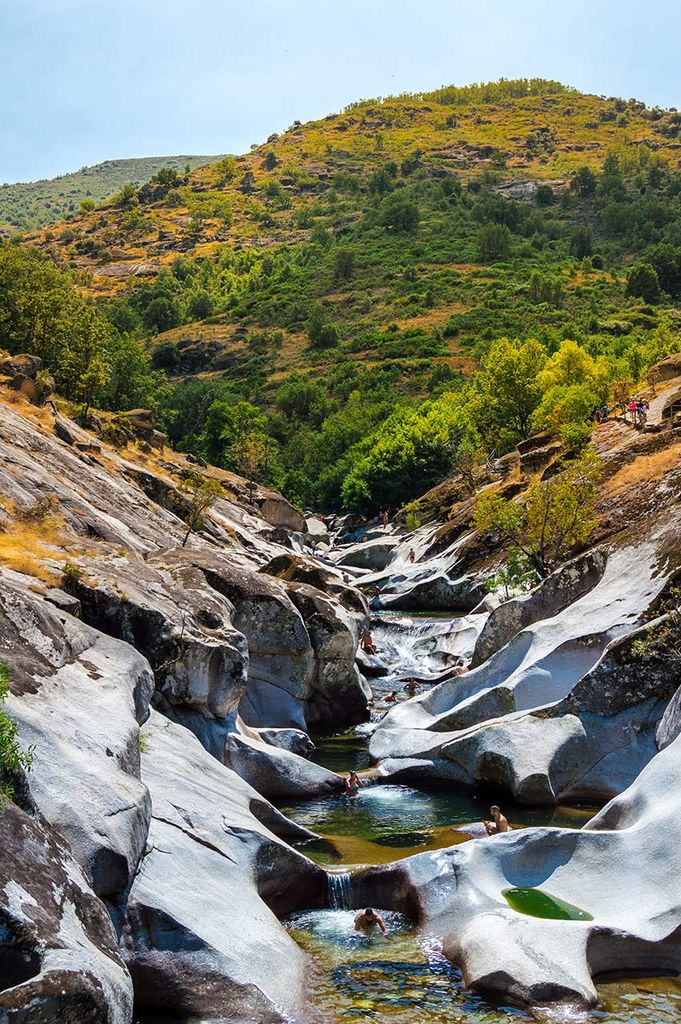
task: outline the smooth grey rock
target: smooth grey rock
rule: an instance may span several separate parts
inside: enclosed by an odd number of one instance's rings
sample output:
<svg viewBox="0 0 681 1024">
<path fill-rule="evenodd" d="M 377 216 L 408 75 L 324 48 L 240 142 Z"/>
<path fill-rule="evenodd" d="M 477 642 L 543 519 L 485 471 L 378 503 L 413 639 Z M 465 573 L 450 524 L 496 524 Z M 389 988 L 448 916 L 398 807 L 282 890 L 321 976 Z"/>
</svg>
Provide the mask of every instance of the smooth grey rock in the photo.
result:
<svg viewBox="0 0 681 1024">
<path fill-rule="evenodd" d="M 68 842 L 99 896 L 116 897 L 126 889 L 144 847 L 150 814 L 149 796 L 139 777 L 139 724 L 146 717 L 154 683 L 147 661 L 129 646 L 99 633 L 65 612 L 61 612 L 0 573 L 0 646 L 9 671 L 10 693 L 6 707 L 17 724 L 21 746 L 34 748 L 32 769 L 29 778 L 31 795 L 42 814 Z"/>
<path fill-rule="evenodd" d="M 235 1022 L 282 1021 L 302 1011 L 307 958 L 276 917 L 302 905 L 318 906 L 327 886 L 324 872 L 280 841 L 253 813 L 263 803 L 250 787 L 211 757 L 186 730 L 153 713 L 147 729 L 148 746 L 143 755 L 143 777 L 151 791 L 154 809 L 147 854 L 131 890 L 123 934 L 124 955 L 134 981 L 138 1004 L 148 1010 L 182 1016 L 227 1019 Z"/>
<path fill-rule="evenodd" d="M 63 1024 L 70 1021 L 86 1024 L 128 1024 L 132 1020 L 133 998 L 132 981 L 120 958 L 111 921 L 103 904 L 96 898 L 66 844 L 39 816 L 30 816 L 10 802 L 0 814 L 0 960 L 0 1020 L 5 1024 Z"/>
<path fill-rule="evenodd" d="M 81 605 L 78 599 L 58 588 L 49 588 L 45 595 L 45 600 L 59 609 L 79 618 L 81 617 Z"/>
</svg>

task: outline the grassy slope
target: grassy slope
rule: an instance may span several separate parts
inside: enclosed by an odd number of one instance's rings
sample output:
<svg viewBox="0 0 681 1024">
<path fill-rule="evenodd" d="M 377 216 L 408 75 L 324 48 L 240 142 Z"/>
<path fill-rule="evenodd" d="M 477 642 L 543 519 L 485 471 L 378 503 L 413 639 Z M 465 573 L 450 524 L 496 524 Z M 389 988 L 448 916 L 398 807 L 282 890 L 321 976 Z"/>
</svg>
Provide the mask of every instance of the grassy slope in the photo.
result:
<svg viewBox="0 0 681 1024">
<path fill-rule="evenodd" d="M 193 169 L 214 161 L 216 156 L 172 156 L 110 160 L 50 179 L 0 185 L 0 229 L 15 230 L 28 230 L 55 223 L 78 211 L 81 201 L 89 197 L 99 204 L 129 182 L 138 186 L 147 182 L 161 167 L 171 167 L 181 172 L 187 164 Z"/>
<path fill-rule="evenodd" d="M 434 363 L 467 372 L 490 339 L 499 335 L 558 334 L 569 324 L 586 333 L 618 334 L 632 330 L 631 302 L 623 297 L 622 259 L 607 262 L 605 271 L 587 272 L 569 253 L 569 235 L 576 225 L 594 218 L 588 202 L 576 201 L 566 211 L 557 203 L 541 215 L 555 220 L 557 239 L 536 248 L 514 235 L 512 260 L 485 266 L 476 262 L 477 223 L 451 210 L 438 191 L 442 179 L 453 174 L 464 184 L 486 175 L 489 181 L 551 181 L 558 199 L 575 169 L 585 164 L 600 169 L 607 152 L 619 152 L 625 165 L 645 149 L 675 169 L 679 166 L 679 127 L 675 113 L 648 109 L 643 104 L 551 89 L 543 94 L 485 101 L 464 95 L 448 97 L 443 92 L 356 103 L 344 112 L 304 125 L 298 124 L 237 160 L 231 181 L 224 182 L 218 165 L 200 167 L 173 197 L 147 198 L 131 213 L 108 204 L 51 231 L 27 236 L 27 241 L 46 248 L 87 273 L 86 290 L 103 300 L 127 295 L 141 280 L 132 275 L 142 268 L 146 282 L 181 256 L 206 260 L 220 268 L 206 283 L 215 300 L 215 315 L 198 324 L 184 313 L 182 325 L 158 337 L 181 346 L 180 374 L 228 376 L 265 403 L 286 376 L 301 370 L 326 379 L 339 363 L 350 358 L 370 370 L 379 368 L 408 395 L 425 398 Z M 367 221 L 369 176 L 376 168 L 417 155 L 421 224 L 416 232 L 397 235 Z M 341 346 L 328 353 L 309 349 L 304 324 L 315 301 L 341 332 Z M 559 306 L 527 300 L 527 278 L 534 270 L 560 281 L 564 294 Z M 334 251 L 339 244 L 354 250 L 355 267 L 351 281 L 338 281 L 333 274 Z M 207 216 L 197 230 L 191 214 L 205 200 L 231 204 L 231 225 L 219 216 Z M 677 311 L 660 311 L 660 322 L 678 327 Z M 416 189 L 413 175 L 398 180 L 406 194 Z M 253 189 L 246 194 L 241 184 L 246 173 L 253 174 Z M 270 150 L 278 161 L 272 170 L 263 165 Z M 281 331 L 275 344 L 263 332 Z M 404 331 L 421 331 L 413 342 Z M 655 327 L 656 320 L 632 325 Z"/>
</svg>

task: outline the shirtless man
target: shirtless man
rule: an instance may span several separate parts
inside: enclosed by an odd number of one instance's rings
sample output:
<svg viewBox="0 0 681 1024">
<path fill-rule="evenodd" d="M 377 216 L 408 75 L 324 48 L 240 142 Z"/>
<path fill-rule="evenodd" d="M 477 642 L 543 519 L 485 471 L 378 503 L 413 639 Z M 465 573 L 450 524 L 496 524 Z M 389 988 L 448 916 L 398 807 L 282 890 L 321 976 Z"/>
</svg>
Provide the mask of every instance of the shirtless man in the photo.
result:
<svg viewBox="0 0 681 1024">
<path fill-rule="evenodd" d="M 393 690 L 385 695 L 383 699 L 385 703 L 393 703 L 397 701 L 398 697 L 397 692 Z"/>
<path fill-rule="evenodd" d="M 370 632 L 367 631 L 362 637 L 360 644 L 362 651 L 370 655 L 374 655 L 378 653 L 378 649 L 374 642 Z"/>
<path fill-rule="evenodd" d="M 375 911 L 371 907 L 367 907 L 366 909 L 357 913 L 354 920 L 354 926 L 356 931 L 364 932 L 366 934 L 370 934 L 373 928 L 378 926 L 384 935 L 387 934 L 387 928 L 381 916 Z"/>
<path fill-rule="evenodd" d="M 407 680 L 404 686 L 404 690 L 409 697 L 413 697 L 419 689 L 420 685 L 417 679 L 411 678 Z"/>
<path fill-rule="evenodd" d="M 345 779 L 345 791 L 346 795 L 353 796 L 357 795 L 359 789 L 363 784 L 356 771 L 351 770 L 349 774 Z"/>
<path fill-rule="evenodd" d="M 503 815 L 500 809 L 497 805 L 490 806 L 490 811 L 493 821 L 483 821 L 484 826 L 488 835 L 490 836 L 503 833 L 509 831 L 509 826 L 507 818 Z"/>
</svg>

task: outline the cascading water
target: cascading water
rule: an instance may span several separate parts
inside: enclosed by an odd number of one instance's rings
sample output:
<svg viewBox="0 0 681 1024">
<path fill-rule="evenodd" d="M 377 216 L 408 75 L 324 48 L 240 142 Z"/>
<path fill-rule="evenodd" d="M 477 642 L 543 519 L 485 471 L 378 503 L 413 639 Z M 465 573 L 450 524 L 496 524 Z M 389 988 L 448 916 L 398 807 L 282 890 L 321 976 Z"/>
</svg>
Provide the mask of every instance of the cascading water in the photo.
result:
<svg viewBox="0 0 681 1024">
<path fill-rule="evenodd" d="M 328 872 L 328 898 L 331 909 L 338 910 L 350 909 L 351 875 L 346 872 Z"/>
</svg>

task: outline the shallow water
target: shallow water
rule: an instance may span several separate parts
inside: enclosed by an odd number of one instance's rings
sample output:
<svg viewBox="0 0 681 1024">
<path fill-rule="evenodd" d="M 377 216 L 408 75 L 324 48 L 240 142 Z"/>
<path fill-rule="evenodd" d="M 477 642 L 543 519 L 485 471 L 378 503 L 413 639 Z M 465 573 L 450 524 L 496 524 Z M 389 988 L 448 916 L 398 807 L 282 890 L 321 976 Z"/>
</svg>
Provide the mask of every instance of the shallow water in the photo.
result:
<svg viewBox="0 0 681 1024">
<path fill-rule="evenodd" d="M 281 809 L 288 817 L 330 840 L 336 848 L 336 855 L 327 847 L 306 846 L 305 852 L 318 863 L 333 864 L 385 863 L 415 853 L 438 849 L 469 840 L 470 836 L 452 829 L 489 817 L 490 798 L 467 789 L 424 791 L 404 785 L 369 783 L 354 797 L 342 795 L 286 803 Z M 369 766 L 365 736 L 348 733 L 316 741 L 315 761 L 336 771 L 363 770 Z M 505 799 L 503 807 L 514 829 L 538 824 L 580 828 L 597 809 L 592 807 L 526 808 Z"/>
<path fill-rule="evenodd" d="M 381 911 L 389 931 L 386 938 L 377 932 L 367 937 L 354 931 L 354 910 L 324 910 L 296 913 L 285 922 L 292 936 L 313 958 L 316 964 L 309 1024 L 340 1024 L 351 1021 L 378 1024 L 513 1024 L 524 1021 L 545 1024 L 676 1024 L 681 1020 L 681 986 L 669 979 L 621 981 L 599 986 L 602 1004 L 598 1010 L 586 1012 L 567 1007 L 528 1010 L 509 1006 L 494 1006 L 465 989 L 459 970 L 443 956 L 436 938 L 416 931 L 398 912 Z"/>
</svg>

